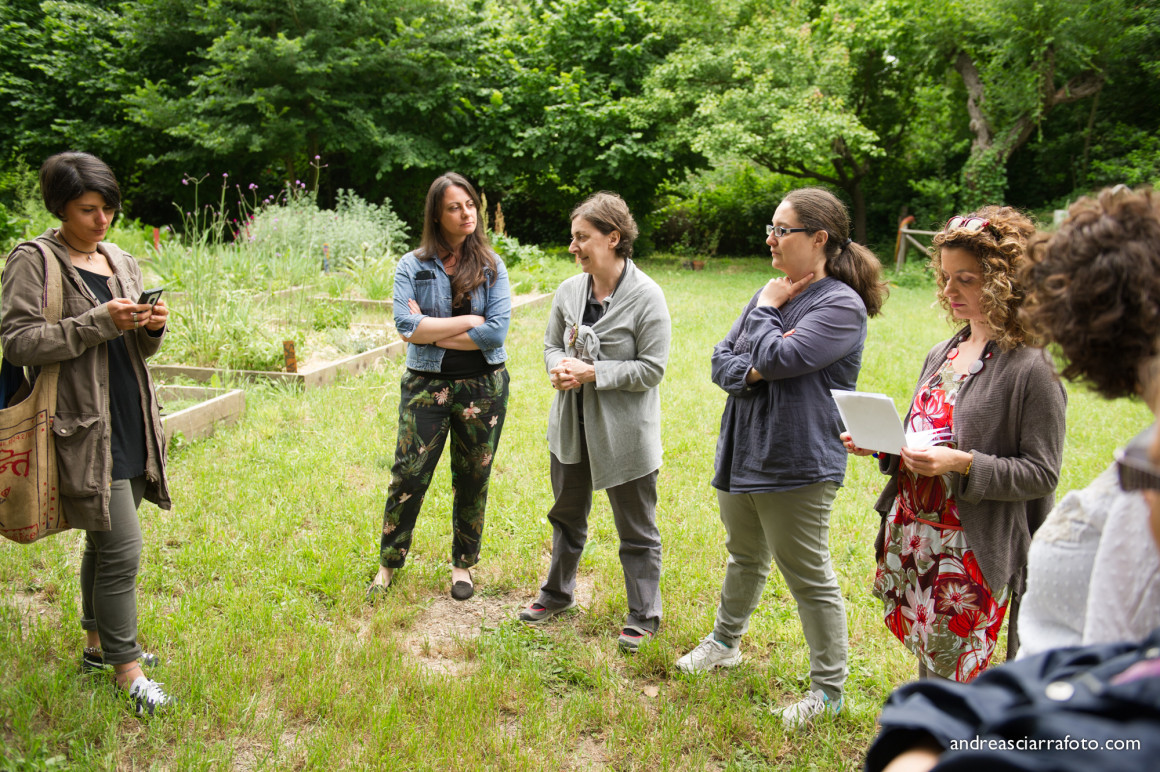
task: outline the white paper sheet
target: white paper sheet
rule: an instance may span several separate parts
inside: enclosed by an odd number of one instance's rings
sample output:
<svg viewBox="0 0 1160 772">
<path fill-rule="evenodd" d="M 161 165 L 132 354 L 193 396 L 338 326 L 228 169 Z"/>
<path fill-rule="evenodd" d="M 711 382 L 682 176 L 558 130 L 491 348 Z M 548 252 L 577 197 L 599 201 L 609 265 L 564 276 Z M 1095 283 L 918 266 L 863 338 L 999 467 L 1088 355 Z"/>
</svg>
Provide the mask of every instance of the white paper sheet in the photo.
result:
<svg viewBox="0 0 1160 772">
<path fill-rule="evenodd" d="M 899 415 L 891 398 L 883 394 L 837 390 L 831 390 L 844 424 L 856 446 L 868 450 L 898 454 L 904 445 L 910 448 L 929 447 L 952 439 L 947 431 L 939 430 L 905 432 Z"/>
</svg>

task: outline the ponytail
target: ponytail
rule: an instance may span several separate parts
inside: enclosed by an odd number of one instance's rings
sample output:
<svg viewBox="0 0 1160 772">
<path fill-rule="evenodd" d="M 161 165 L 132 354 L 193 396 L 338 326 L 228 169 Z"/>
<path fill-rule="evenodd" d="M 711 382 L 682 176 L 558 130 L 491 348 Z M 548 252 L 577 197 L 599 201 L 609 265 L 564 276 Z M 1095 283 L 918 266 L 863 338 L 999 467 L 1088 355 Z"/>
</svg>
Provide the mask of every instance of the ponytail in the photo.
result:
<svg viewBox="0 0 1160 772">
<path fill-rule="evenodd" d="M 785 198 L 793 208 L 801 224 L 811 232 L 824 231 L 829 235 L 826 244 L 826 273 L 847 284 L 860 296 L 870 317 L 879 313 L 889 293 L 887 284 L 882 278 L 882 265 L 874 253 L 866 246 L 853 242 L 849 236 L 850 226 L 849 216 L 845 205 L 830 192 L 821 188 L 802 188 L 790 192 Z"/>
</svg>

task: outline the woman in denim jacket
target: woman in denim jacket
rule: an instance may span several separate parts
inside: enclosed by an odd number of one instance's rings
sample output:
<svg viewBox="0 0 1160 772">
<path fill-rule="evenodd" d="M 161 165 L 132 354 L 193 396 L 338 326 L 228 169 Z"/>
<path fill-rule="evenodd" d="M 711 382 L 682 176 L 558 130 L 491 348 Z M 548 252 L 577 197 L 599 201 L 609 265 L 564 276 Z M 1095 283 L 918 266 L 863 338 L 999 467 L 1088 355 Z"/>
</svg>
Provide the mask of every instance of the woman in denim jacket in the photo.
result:
<svg viewBox="0 0 1160 772">
<path fill-rule="evenodd" d="M 407 370 L 402 379 L 396 452 L 384 515 L 380 549 L 380 569 L 367 591 L 371 601 L 391 584 L 394 570 L 404 565 L 418 513 L 448 435 L 452 431 L 451 465 L 453 493 L 452 598 L 469 599 L 475 590 L 469 568 L 478 562 L 490 472 L 504 423 L 509 390 L 504 343 L 510 319 L 511 302 L 507 271 L 500 257 L 492 251 L 484 232 L 478 228 L 479 197 L 469 182 L 458 173 L 447 173 L 434 180 L 427 194 L 421 247 L 401 258 L 395 277 L 394 306 L 396 329 L 407 343 Z"/>
</svg>

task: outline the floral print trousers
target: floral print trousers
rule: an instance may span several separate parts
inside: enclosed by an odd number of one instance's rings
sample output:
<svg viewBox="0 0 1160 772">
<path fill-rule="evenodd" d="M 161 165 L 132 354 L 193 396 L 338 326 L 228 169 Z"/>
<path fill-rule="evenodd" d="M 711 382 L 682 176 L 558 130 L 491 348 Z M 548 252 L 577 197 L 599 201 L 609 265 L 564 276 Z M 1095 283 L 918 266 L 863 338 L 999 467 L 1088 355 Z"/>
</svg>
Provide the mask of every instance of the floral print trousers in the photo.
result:
<svg viewBox="0 0 1160 772">
<path fill-rule="evenodd" d="M 380 550 L 380 564 L 394 569 L 403 566 L 411 544 L 414 526 L 449 433 L 451 437 L 452 514 L 453 526 L 452 560 L 455 567 L 468 568 L 478 563 L 490 474 L 503 426 L 509 394 L 510 377 L 505 367 L 476 378 L 457 380 L 407 371 L 402 378 L 396 451 L 384 514 Z"/>
</svg>

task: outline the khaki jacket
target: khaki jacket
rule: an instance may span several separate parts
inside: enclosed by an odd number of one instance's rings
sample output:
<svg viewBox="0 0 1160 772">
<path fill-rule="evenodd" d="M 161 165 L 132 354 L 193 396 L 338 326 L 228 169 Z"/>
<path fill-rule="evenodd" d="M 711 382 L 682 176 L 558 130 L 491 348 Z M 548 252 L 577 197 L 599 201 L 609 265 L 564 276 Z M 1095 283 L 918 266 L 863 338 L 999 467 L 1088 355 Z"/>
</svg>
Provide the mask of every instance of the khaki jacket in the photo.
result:
<svg viewBox="0 0 1160 772">
<path fill-rule="evenodd" d="M 56 256 L 62 275 L 62 319 L 57 325 L 47 325 L 40 306 L 45 280 L 44 260 L 39 250 L 29 246 L 17 247 L 8 258 L 2 274 L 2 298 L 0 302 L 0 339 L 4 358 L 17 365 L 37 368 L 59 361 L 60 369 L 56 416 L 52 425 L 59 465 L 59 491 L 62 511 L 71 527 L 86 530 L 110 530 L 109 505 L 112 463 L 107 341 L 123 334 L 140 390 L 140 399 L 146 427 L 146 498 L 166 510 L 171 506 L 164 470 L 166 450 L 154 385 L 144 360 L 158 351 L 163 336 L 151 336 L 146 329 L 123 333 L 115 325 L 105 304 L 99 302 L 69 260 L 67 251 L 51 229 L 37 238 Z M 114 271 L 109 283 L 114 297 L 138 298 L 143 290 L 143 280 L 136 260 L 109 242 L 97 246 Z"/>
</svg>

